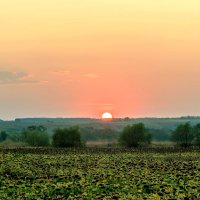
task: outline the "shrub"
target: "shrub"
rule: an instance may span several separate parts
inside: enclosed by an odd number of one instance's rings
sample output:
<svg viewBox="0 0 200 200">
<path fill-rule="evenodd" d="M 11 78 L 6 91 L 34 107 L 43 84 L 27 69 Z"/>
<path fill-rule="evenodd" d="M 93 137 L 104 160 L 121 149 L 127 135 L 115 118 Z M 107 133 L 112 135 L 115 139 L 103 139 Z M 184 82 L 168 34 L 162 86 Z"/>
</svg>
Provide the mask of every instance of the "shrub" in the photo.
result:
<svg viewBox="0 0 200 200">
<path fill-rule="evenodd" d="M 8 136 L 6 132 L 5 131 L 1 131 L 0 134 L 0 142 L 2 142 L 6 140 Z"/>
<path fill-rule="evenodd" d="M 172 132 L 171 137 L 172 141 L 176 142 L 176 144 L 182 147 L 188 147 L 192 145 L 192 142 L 194 137 L 193 130 L 192 126 L 188 123 L 184 123 L 186 124 L 182 124 L 178 125 L 176 129 Z"/>
<path fill-rule="evenodd" d="M 141 145 L 143 144 L 141 143 L 145 143 L 149 144 L 150 143 L 152 138 L 150 133 L 148 132 L 143 123 L 139 123 L 137 124 L 133 124 L 131 127 L 130 125 L 126 126 L 120 135 L 119 141 L 123 146 L 130 147 L 137 147 Z"/>
<path fill-rule="evenodd" d="M 200 146 L 200 123 L 199 123 L 195 126 L 194 127 L 194 143 L 196 146 Z"/>
<path fill-rule="evenodd" d="M 60 129 L 60 128 L 55 130 L 52 139 L 52 143 L 54 147 L 63 147 L 61 148 L 68 147 L 79 147 L 83 146 L 83 144 L 81 140 L 81 135 L 80 131 L 78 127 L 72 127 L 68 128 Z"/>
<path fill-rule="evenodd" d="M 39 127 L 33 127 L 35 128 L 31 127 L 32 128 L 28 127 L 28 128 L 23 130 L 22 133 L 22 141 L 27 143 L 28 145 L 37 147 L 41 146 L 40 147 L 48 146 L 49 144 L 49 137 L 47 132 L 45 130 L 47 129 L 40 129 L 40 125 Z"/>
</svg>

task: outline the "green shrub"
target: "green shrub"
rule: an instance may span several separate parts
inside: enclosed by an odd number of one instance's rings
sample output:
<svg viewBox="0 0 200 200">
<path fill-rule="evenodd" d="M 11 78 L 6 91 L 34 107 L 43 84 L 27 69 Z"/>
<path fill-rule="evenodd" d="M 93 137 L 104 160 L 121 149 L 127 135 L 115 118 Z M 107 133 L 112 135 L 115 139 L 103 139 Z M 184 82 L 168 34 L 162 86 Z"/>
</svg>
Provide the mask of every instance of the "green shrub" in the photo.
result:
<svg viewBox="0 0 200 200">
<path fill-rule="evenodd" d="M 200 123 L 199 123 L 195 126 L 194 127 L 194 145 L 199 146 L 200 146 Z"/>
<path fill-rule="evenodd" d="M 28 127 L 28 128 L 23 130 L 22 133 L 22 141 L 27 143 L 28 145 L 38 147 L 44 147 L 49 145 L 49 137 L 47 132 L 45 130 L 47 129 L 41 129 L 41 126 L 37 127 L 35 125 L 34 129 L 33 127 Z"/>
<path fill-rule="evenodd" d="M 0 142 L 2 142 L 6 140 L 8 136 L 6 132 L 5 131 L 1 131 L 0 134 Z"/>
<path fill-rule="evenodd" d="M 80 131 L 78 127 L 72 127 L 68 128 L 60 129 L 60 128 L 55 130 L 52 139 L 52 143 L 54 147 L 79 147 L 83 146 L 83 144 L 81 140 L 81 135 Z"/>
<path fill-rule="evenodd" d="M 143 123 L 139 123 L 137 124 L 133 124 L 131 127 L 130 125 L 126 126 L 120 135 L 119 141 L 123 146 L 130 147 L 137 147 L 143 144 L 143 143 L 150 144 L 151 142 L 152 137 L 150 133 L 148 132 Z"/>
<path fill-rule="evenodd" d="M 178 125 L 176 129 L 172 132 L 171 137 L 172 141 L 176 142 L 176 144 L 182 147 L 188 147 L 192 145 L 192 142 L 194 137 L 193 130 L 192 126 L 188 123 L 184 123 L 186 124 L 182 124 Z"/>
</svg>

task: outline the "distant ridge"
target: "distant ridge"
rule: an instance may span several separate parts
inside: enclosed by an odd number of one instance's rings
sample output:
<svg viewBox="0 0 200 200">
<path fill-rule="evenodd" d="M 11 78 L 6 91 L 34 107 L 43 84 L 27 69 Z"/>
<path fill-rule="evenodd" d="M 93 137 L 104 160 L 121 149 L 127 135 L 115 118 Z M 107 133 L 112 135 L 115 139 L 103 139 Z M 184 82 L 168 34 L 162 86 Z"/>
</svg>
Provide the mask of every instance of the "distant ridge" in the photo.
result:
<svg viewBox="0 0 200 200">
<path fill-rule="evenodd" d="M 200 119 L 200 116 L 181 116 L 183 117 L 179 117 L 182 119 Z"/>
<path fill-rule="evenodd" d="M 17 122 L 32 123 L 43 123 L 47 122 L 51 123 L 74 122 L 78 122 L 82 123 L 87 122 L 99 122 L 100 120 L 101 119 L 91 118 L 17 118 L 13 121 Z M 140 120 L 145 122 L 146 121 L 155 121 L 162 120 L 160 121 L 167 120 L 199 120 L 200 118 L 200 116 L 182 116 L 178 117 L 151 117 L 135 118 L 131 118 L 127 117 L 123 118 L 113 118 L 112 122 L 123 121 L 136 121 Z M 0 120 L 0 122 L 5 122 L 2 120 Z"/>
<path fill-rule="evenodd" d="M 15 122 L 24 122 L 31 123 L 38 122 L 36 123 L 41 122 L 86 122 L 97 121 L 97 119 L 87 118 L 17 118 L 16 117 Z"/>
</svg>

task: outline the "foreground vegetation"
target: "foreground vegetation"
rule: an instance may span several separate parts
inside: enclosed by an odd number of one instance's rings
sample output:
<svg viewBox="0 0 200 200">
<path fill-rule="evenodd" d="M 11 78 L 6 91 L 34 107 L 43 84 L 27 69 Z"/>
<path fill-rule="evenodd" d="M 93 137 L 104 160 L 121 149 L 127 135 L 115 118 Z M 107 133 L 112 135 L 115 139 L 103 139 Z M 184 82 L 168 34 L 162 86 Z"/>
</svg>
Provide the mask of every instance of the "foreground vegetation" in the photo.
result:
<svg viewBox="0 0 200 200">
<path fill-rule="evenodd" d="M 94 199 L 200 199 L 200 158 L 198 149 L 190 149 L 189 151 L 171 148 L 167 149 L 149 149 L 148 152 L 140 149 L 112 149 L 107 148 L 103 149 L 92 148 L 78 149 L 38 148 L 23 148 L 19 149 L 0 149 L 0 199 Z"/>
</svg>

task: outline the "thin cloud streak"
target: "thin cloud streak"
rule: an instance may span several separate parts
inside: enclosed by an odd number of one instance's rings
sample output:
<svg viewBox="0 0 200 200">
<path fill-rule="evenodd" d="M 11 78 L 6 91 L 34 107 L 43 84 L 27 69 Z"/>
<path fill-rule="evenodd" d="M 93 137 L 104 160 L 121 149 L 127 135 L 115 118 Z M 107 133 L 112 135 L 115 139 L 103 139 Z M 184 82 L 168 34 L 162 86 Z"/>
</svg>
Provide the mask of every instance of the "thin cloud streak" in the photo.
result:
<svg viewBox="0 0 200 200">
<path fill-rule="evenodd" d="M 22 71 L 15 72 L 7 71 L 0 71 L 0 84 L 15 84 L 32 83 L 40 83 L 40 81 L 35 80 L 33 75 Z"/>
<path fill-rule="evenodd" d="M 56 70 L 54 71 L 50 71 L 49 73 L 54 75 L 61 76 L 65 76 L 70 74 L 70 71 L 68 70 Z"/>
</svg>

